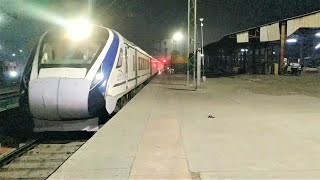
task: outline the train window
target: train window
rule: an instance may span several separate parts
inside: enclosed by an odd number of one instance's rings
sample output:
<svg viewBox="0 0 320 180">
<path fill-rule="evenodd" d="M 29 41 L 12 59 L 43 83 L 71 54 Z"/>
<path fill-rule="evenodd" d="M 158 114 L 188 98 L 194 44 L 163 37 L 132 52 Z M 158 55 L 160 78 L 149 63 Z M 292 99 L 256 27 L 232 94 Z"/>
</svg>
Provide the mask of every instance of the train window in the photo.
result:
<svg viewBox="0 0 320 180">
<path fill-rule="evenodd" d="M 139 56 L 138 61 L 138 69 L 141 70 L 142 68 L 142 60 Z"/>
<path fill-rule="evenodd" d="M 146 59 L 143 61 L 145 62 L 144 69 L 148 69 L 148 60 Z"/>
<path fill-rule="evenodd" d="M 76 43 L 65 37 L 64 29 L 57 29 L 49 31 L 43 39 L 40 45 L 39 62 L 39 68 L 65 67 L 69 67 L 90 68 L 97 58 L 104 47 L 106 41 L 108 40 L 109 34 L 107 31 L 97 28 L 93 30 L 92 37 L 82 42 Z"/>
<path fill-rule="evenodd" d="M 64 41 L 61 41 L 57 42 L 48 42 L 44 43 L 42 50 L 41 59 L 41 64 L 44 65 L 49 65 L 53 66 L 64 67 L 69 65 L 73 65 L 73 66 L 77 65 L 84 66 L 92 64 L 95 60 L 102 46 L 102 44 L 93 42 L 92 43 L 88 42 L 86 45 L 80 44 L 75 45 Z"/>
<path fill-rule="evenodd" d="M 123 58 L 123 51 L 121 47 L 118 60 L 116 68 L 120 68 L 122 66 Z"/>
<path fill-rule="evenodd" d="M 143 58 L 139 58 L 139 70 L 143 70 L 144 59 Z"/>
<path fill-rule="evenodd" d="M 145 70 L 149 69 L 150 66 L 149 61 L 148 59 L 141 58 L 137 59 L 139 60 L 139 70 Z"/>
<path fill-rule="evenodd" d="M 135 55 L 133 55 L 133 71 L 136 71 L 136 62 Z"/>
<path fill-rule="evenodd" d="M 141 70 L 145 69 L 144 68 L 144 59 L 141 59 Z"/>
</svg>

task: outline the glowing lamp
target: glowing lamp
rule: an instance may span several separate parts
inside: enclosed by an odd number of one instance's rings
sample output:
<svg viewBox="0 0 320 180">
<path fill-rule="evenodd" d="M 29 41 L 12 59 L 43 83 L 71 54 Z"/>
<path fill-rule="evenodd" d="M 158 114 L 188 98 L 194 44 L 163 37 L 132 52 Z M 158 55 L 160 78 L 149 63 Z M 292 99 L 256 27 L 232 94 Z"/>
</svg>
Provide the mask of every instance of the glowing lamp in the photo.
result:
<svg viewBox="0 0 320 180">
<path fill-rule="evenodd" d="M 86 39 L 91 35 L 92 31 L 92 26 L 89 22 L 88 20 L 84 19 L 76 19 L 78 20 L 71 21 L 66 25 L 67 35 L 68 38 L 74 41 L 80 41 Z"/>
<path fill-rule="evenodd" d="M 289 39 L 287 39 L 286 42 L 289 43 L 296 43 L 297 41 L 297 39 L 293 38 Z"/>
<path fill-rule="evenodd" d="M 183 38 L 183 36 L 181 32 L 178 32 L 173 35 L 173 40 L 178 41 L 182 40 Z"/>
<path fill-rule="evenodd" d="M 11 77 L 17 77 L 18 73 L 15 71 L 10 71 L 9 74 Z"/>
</svg>

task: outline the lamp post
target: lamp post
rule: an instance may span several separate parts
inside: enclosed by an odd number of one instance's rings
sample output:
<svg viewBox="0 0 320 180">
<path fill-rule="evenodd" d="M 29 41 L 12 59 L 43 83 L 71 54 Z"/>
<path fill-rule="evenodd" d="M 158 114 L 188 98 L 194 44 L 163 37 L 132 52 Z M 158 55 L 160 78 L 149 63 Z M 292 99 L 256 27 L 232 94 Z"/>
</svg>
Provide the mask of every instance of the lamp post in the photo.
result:
<svg viewBox="0 0 320 180">
<path fill-rule="evenodd" d="M 203 67 L 202 72 L 202 80 L 205 81 L 206 79 L 205 74 L 204 59 L 204 42 L 203 29 L 204 23 L 203 25 L 204 18 L 201 18 L 199 19 L 201 23 L 201 53 L 202 67 Z"/>
</svg>

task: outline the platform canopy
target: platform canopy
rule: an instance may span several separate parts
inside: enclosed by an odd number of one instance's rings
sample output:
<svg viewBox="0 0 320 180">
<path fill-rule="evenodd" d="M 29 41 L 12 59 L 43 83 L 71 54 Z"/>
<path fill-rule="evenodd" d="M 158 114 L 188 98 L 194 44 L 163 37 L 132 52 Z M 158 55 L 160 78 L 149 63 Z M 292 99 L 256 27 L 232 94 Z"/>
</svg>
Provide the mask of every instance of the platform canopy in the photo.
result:
<svg viewBox="0 0 320 180">
<path fill-rule="evenodd" d="M 273 24 L 264 26 L 260 28 L 260 42 L 264 42 L 275 41 L 280 40 L 280 30 L 279 23 L 275 23 Z"/>
<path fill-rule="evenodd" d="M 237 43 L 245 43 L 249 42 L 249 32 L 247 32 L 249 31 L 237 34 Z"/>
<path fill-rule="evenodd" d="M 259 42 L 270 42 L 279 41 L 280 39 L 281 29 L 281 25 L 286 25 L 286 33 L 287 33 L 286 37 L 288 37 L 293 34 L 300 29 L 305 28 L 320 28 L 320 10 L 312 12 L 305 14 L 303 14 L 298 16 L 285 19 L 274 22 L 272 22 L 263 25 L 250 28 L 240 31 L 228 34 L 224 37 L 232 38 L 236 38 L 236 43 L 240 44 L 247 43 L 251 41 L 256 42 L 256 39 L 259 39 Z"/>
<path fill-rule="evenodd" d="M 287 23 L 287 36 L 289 36 L 299 29 L 300 28 L 319 28 L 320 26 L 320 12 L 306 16 L 294 19 L 288 20 Z"/>
</svg>

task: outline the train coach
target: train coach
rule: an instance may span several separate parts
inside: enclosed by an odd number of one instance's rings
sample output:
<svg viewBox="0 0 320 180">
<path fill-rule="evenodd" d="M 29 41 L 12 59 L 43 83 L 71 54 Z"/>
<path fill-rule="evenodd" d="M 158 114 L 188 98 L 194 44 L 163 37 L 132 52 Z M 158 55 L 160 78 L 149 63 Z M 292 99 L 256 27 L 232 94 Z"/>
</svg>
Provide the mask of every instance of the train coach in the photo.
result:
<svg viewBox="0 0 320 180">
<path fill-rule="evenodd" d="M 101 110 L 106 112 L 110 115 L 116 112 L 123 107 L 126 102 L 136 94 L 137 90 L 154 75 L 163 70 L 163 65 L 134 44 L 127 40 L 116 31 L 100 26 L 76 22 L 66 27 L 53 29 L 46 32 L 40 39 L 37 45 L 32 51 L 24 73 L 22 79 L 21 89 L 20 106 L 29 109 L 35 125 L 34 132 L 53 131 L 97 131 L 99 127 L 100 123 L 98 116 Z"/>
</svg>

